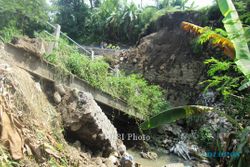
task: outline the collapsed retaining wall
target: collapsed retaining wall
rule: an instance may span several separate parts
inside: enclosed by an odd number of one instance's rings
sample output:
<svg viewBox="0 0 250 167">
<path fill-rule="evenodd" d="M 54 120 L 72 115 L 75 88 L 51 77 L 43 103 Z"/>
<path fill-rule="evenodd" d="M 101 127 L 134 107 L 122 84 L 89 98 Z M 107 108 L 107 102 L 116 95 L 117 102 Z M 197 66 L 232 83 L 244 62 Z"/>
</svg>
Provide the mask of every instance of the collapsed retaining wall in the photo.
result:
<svg viewBox="0 0 250 167">
<path fill-rule="evenodd" d="M 41 164 L 45 165 L 50 163 L 51 158 L 59 163 L 64 163 L 67 159 L 69 166 L 79 166 L 86 167 L 101 166 L 106 167 L 118 166 L 123 163 L 133 164 L 132 159 L 125 159 L 130 156 L 126 152 L 126 148 L 118 137 L 116 129 L 102 111 L 95 101 L 92 95 L 88 93 L 74 89 L 73 90 L 61 85 L 57 85 L 54 89 L 54 81 L 35 74 L 33 77 L 22 68 L 18 68 L 19 65 L 26 62 L 13 59 L 13 52 L 7 52 L 4 44 L 0 44 L 0 74 L 6 71 L 12 73 L 9 76 L 13 81 L 10 85 L 6 84 L 7 89 L 10 93 L 14 93 L 13 97 L 7 97 L 15 104 L 13 112 L 13 116 L 20 117 L 22 126 L 22 136 L 24 139 L 24 143 L 19 144 L 18 147 L 21 155 L 23 152 L 23 147 L 25 147 L 24 154 L 24 161 L 33 164 Z M 77 140 L 80 141 L 80 148 L 74 145 L 77 149 L 67 144 L 64 139 L 61 132 L 62 128 L 69 130 L 77 136 Z M 57 104 L 57 108 L 61 113 L 56 112 L 55 108 L 48 101 L 55 90 L 54 99 Z M 4 85 L 5 87 L 5 82 L 0 75 L 0 91 L 1 93 Z M 20 53 L 31 54 L 37 54 L 27 48 Z M 82 146 L 88 146 L 89 150 L 82 150 Z M 95 158 L 93 153 L 99 151 L 102 155 L 98 154 Z M 16 157 L 13 153 L 12 158 L 19 159 L 23 156 Z M 15 57 L 21 56 L 19 52 Z M 0 103 L 0 109 L 2 109 L 2 103 Z M 104 156 L 109 158 L 102 158 L 99 156 Z M 29 156 L 27 160 L 26 154 Z M 32 161 L 30 157 L 34 158 Z M 36 64 L 34 63 L 34 69 Z M 9 71 L 9 66 L 11 67 Z"/>
<path fill-rule="evenodd" d="M 92 95 L 88 93 L 74 89 L 73 90 L 61 91 L 65 89 L 60 85 L 56 87 L 58 91 L 54 94 L 54 98 L 55 98 L 57 102 L 60 102 L 57 108 L 61 112 L 63 121 L 63 125 L 66 131 L 70 131 L 73 135 L 77 136 L 77 139 L 87 146 L 96 151 L 102 152 L 104 156 L 108 156 L 111 152 L 117 150 L 118 138 L 117 130 L 116 129 L 94 100 Z"/>
</svg>

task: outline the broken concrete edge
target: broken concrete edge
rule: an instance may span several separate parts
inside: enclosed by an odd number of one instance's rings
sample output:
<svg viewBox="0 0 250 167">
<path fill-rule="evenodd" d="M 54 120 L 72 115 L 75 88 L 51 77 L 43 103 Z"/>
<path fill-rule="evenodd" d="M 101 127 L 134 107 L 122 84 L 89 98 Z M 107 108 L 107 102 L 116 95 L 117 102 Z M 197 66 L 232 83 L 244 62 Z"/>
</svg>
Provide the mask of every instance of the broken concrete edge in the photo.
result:
<svg viewBox="0 0 250 167">
<path fill-rule="evenodd" d="M 111 152 L 117 150 L 118 140 L 118 134 L 116 129 L 108 118 L 103 112 L 94 99 L 93 96 L 89 93 L 70 88 L 68 89 L 63 88 L 65 93 L 64 95 L 60 95 L 60 93 L 56 91 L 53 95 L 57 94 L 58 98 L 59 96 L 61 100 L 57 100 L 54 95 L 54 99 L 57 103 L 57 110 L 61 113 L 62 117 L 63 123 L 65 130 L 69 131 L 73 134 L 77 135 L 77 139 L 78 139 L 86 145 L 87 145 L 94 150 L 98 150 L 103 151 L 106 156 L 105 157 L 109 156 Z"/>
<path fill-rule="evenodd" d="M 53 82 L 59 82 L 72 88 L 76 88 L 82 91 L 88 92 L 91 93 L 96 101 L 106 105 L 110 107 L 123 112 L 124 113 L 136 118 L 140 120 L 144 120 L 144 117 L 140 114 L 136 112 L 136 109 L 133 109 L 129 108 L 125 101 L 113 97 L 109 94 L 92 86 L 85 81 L 67 71 L 66 72 L 66 76 L 65 74 L 59 75 L 61 74 L 56 74 L 56 71 L 58 71 L 58 67 L 57 67 L 53 64 L 45 60 L 38 56 L 34 55 L 34 53 L 30 53 L 26 50 L 22 48 L 16 46 L 10 43 L 6 43 L 5 46 L 6 51 L 9 52 L 10 54 L 7 54 L 13 56 L 13 58 L 19 60 L 15 62 L 18 62 L 17 66 L 25 70 L 31 74 L 42 78 Z M 18 55 L 14 54 L 11 54 L 9 49 L 16 51 L 21 51 L 22 54 L 19 53 Z M 60 75 L 59 77 L 57 76 Z"/>
</svg>

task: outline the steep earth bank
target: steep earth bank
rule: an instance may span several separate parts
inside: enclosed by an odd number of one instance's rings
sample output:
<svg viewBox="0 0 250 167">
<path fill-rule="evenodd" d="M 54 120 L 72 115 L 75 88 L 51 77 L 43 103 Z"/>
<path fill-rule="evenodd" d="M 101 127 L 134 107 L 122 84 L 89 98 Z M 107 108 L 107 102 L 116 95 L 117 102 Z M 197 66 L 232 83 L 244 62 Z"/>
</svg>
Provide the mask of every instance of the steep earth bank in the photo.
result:
<svg viewBox="0 0 250 167">
<path fill-rule="evenodd" d="M 141 73 L 149 82 L 158 84 L 166 90 L 166 99 L 174 106 L 186 104 L 194 104 L 201 91 L 200 81 L 203 81 L 206 77 L 206 67 L 203 63 L 207 55 L 197 54 L 193 52 L 192 43 L 192 38 L 183 31 L 180 27 L 181 21 L 187 21 L 198 25 L 202 25 L 204 21 L 201 13 L 195 12 L 176 12 L 174 13 L 169 13 L 161 17 L 156 21 L 150 24 L 143 34 L 140 36 L 142 37 L 138 43 L 137 47 L 121 54 L 117 63 L 120 67 L 128 73 Z"/>
</svg>

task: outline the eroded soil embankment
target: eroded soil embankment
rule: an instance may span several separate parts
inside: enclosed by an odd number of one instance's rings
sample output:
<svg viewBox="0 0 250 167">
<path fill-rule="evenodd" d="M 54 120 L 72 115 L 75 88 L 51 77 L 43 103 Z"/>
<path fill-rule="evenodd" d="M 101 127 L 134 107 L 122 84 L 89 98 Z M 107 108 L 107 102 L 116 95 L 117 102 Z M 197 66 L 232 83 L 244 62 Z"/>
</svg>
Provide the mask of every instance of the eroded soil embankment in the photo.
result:
<svg viewBox="0 0 250 167">
<path fill-rule="evenodd" d="M 69 99 L 65 98 L 61 100 L 68 104 L 63 108 L 67 110 L 71 106 L 72 111 L 71 115 L 61 117 L 61 113 L 57 111 L 53 105 L 49 102 L 48 98 L 44 92 L 43 85 L 37 81 L 28 73 L 22 69 L 18 68 L 15 63 L 8 60 L 8 53 L 4 49 L 4 45 L 1 45 L 0 56 L 0 74 L 1 82 L 0 86 L 1 90 L 0 94 L 1 98 L 1 112 L 4 117 L 1 117 L 1 138 L 3 142 L 1 144 L 5 146 L 10 153 L 10 157 L 14 160 L 18 160 L 19 165 L 44 166 L 58 165 L 71 166 L 81 166 L 85 167 L 98 166 L 116 166 L 119 162 L 119 158 L 123 158 L 119 154 L 120 152 L 116 153 L 117 157 L 113 155 L 107 158 L 103 158 L 97 155 L 95 156 L 91 150 L 92 149 L 84 150 L 82 149 L 83 143 L 76 142 L 74 147 L 68 144 L 65 140 L 63 134 L 63 117 L 67 117 L 68 121 L 71 117 L 77 120 L 74 116 L 79 116 L 83 113 L 92 113 L 100 116 L 101 110 L 94 101 L 92 97 L 81 92 L 86 96 L 84 100 L 78 97 L 80 99 L 71 101 L 73 105 L 81 106 L 82 112 L 77 107 L 72 109 Z M 91 136 L 103 137 L 103 141 L 95 146 L 103 147 L 99 150 L 107 150 L 115 152 L 117 151 L 117 143 L 111 143 L 107 136 L 107 132 L 102 131 L 104 127 L 96 126 L 93 123 L 93 128 L 100 130 L 96 133 L 91 131 Z M 110 133 L 116 132 L 115 128 L 109 126 L 108 129 Z M 81 128 L 88 129 L 87 125 L 83 126 L 82 123 Z M 78 130 L 79 126 L 74 126 L 73 130 Z M 10 163 L 7 159 L 0 163 Z M 103 122 L 103 119 L 97 119 L 98 123 Z M 88 104 L 96 106 L 92 108 Z M 68 124 L 64 125 L 72 125 L 72 121 Z M 8 156 L 8 151 L 4 153 Z M 95 112 L 94 112 L 90 109 L 95 109 Z M 94 138 L 90 139 L 94 142 Z M 87 117 L 83 119 L 87 120 Z M 84 104 L 79 104 L 81 102 Z M 113 131 L 110 131 L 113 128 Z"/>
<path fill-rule="evenodd" d="M 196 101 L 202 89 L 199 83 L 206 78 L 206 67 L 203 62 L 206 58 L 206 55 L 199 53 L 194 53 L 192 45 L 192 38 L 183 31 L 180 26 L 182 21 L 187 21 L 198 25 L 202 25 L 202 14 L 198 12 L 175 12 L 173 13 L 168 13 L 149 25 L 142 37 L 139 41 L 137 46 L 121 54 L 116 63 L 119 64 L 120 68 L 128 73 L 140 73 L 151 83 L 157 84 L 166 90 L 166 99 L 170 102 L 172 106 L 177 106 L 189 104 L 195 104 Z"/>
</svg>

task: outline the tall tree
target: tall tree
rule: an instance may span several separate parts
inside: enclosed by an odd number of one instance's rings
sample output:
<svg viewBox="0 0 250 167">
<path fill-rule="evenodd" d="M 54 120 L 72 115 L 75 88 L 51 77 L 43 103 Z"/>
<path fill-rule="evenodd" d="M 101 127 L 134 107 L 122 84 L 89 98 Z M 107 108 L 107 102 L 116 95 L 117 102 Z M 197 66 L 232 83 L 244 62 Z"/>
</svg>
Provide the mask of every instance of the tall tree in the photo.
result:
<svg viewBox="0 0 250 167">
<path fill-rule="evenodd" d="M 61 25 L 62 31 L 66 32 L 68 35 L 74 39 L 78 40 L 82 37 L 84 36 L 86 29 L 86 22 L 90 15 L 90 12 L 88 6 L 81 0 L 58 0 L 55 2 L 55 6 L 56 4 L 58 8 L 58 12 L 56 18 L 57 23 Z"/>
</svg>

